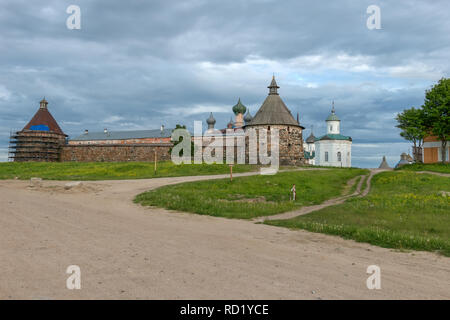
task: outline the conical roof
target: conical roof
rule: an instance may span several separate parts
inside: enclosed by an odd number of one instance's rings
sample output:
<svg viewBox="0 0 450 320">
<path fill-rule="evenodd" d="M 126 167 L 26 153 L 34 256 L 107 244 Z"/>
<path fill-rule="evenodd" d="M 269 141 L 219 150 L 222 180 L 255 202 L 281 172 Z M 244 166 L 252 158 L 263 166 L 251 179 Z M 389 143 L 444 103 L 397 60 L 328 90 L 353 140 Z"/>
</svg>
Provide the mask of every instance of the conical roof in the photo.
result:
<svg viewBox="0 0 450 320">
<path fill-rule="evenodd" d="M 234 123 L 232 118 L 231 116 L 230 120 L 227 125 L 227 128 L 231 129 L 232 127 L 233 129 Z"/>
<path fill-rule="evenodd" d="M 65 135 L 54 118 L 48 110 L 47 108 L 48 102 L 44 99 L 40 103 L 40 107 L 39 109 L 27 125 L 22 129 L 25 130 L 48 131 L 55 133 L 62 134 L 60 135 Z"/>
<path fill-rule="evenodd" d="M 386 160 L 386 158 L 384 155 L 381 163 L 379 167 L 381 169 L 389 169 L 391 168 L 388 164 Z"/>
<path fill-rule="evenodd" d="M 278 94 L 277 89 L 279 88 L 273 76 L 272 82 L 268 89 L 270 89 L 269 94 L 258 111 L 253 118 L 250 125 L 286 125 L 297 126 L 301 127 L 292 115 L 290 111 L 282 100 Z"/>
</svg>

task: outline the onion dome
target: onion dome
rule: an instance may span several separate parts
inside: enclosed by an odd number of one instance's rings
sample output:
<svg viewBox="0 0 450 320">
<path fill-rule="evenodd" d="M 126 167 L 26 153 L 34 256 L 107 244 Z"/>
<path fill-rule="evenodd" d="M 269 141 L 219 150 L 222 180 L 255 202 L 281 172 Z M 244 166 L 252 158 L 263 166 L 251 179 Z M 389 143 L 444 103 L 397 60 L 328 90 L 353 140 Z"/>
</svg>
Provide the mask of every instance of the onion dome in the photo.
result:
<svg viewBox="0 0 450 320">
<path fill-rule="evenodd" d="M 240 98 L 239 98 L 238 102 L 235 106 L 234 105 L 232 109 L 235 114 L 236 115 L 240 113 L 242 114 L 246 114 L 245 113 L 247 109 L 241 102 Z"/>
<path fill-rule="evenodd" d="M 245 123 L 247 123 L 251 122 L 253 118 L 250 113 L 249 109 L 247 109 L 247 113 L 245 114 L 244 119 Z"/>
<path fill-rule="evenodd" d="M 214 126 L 216 122 L 215 117 L 214 119 L 213 115 L 211 111 L 209 118 L 206 121 L 208 125 L 208 128 L 214 128 Z"/>
<path fill-rule="evenodd" d="M 309 136 L 306 140 L 306 143 L 312 144 L 310 143 L 315 143 L 315 142 L 317 138 L 314 136 L 313 131 L 313 127 L 311 124 L 311 132 Z"/>
<path fill-rule="evenodd" d="M 312 131 L 311 133 L 307 139 L 306 138 L 306 143 L 315 143 L 316 138 L 313 134 Z"/>
<path fill-rule="evenodd" d="M 340 119 L 336 116 L 335 111 L 334 105 L 334 101 L 333 100 L 331 114 L 327 117 L 326 121 L 340 121 Z"/>
</svg>

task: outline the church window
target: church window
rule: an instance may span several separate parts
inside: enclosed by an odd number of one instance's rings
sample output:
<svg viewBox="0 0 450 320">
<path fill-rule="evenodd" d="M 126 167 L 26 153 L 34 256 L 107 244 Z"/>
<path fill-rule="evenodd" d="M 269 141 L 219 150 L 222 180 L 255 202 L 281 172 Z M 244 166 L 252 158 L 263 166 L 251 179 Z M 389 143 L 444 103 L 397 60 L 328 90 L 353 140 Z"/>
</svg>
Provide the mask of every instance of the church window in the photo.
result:
<svg viewBox="0 0 450 320">
<path fill-rule="evenodd" d="M 325 152 L 325 161 L 328 162 L 328 152 Z"/>
<path fill-rule="evenodd" d="M 338 161 L 342 161 L 341 156 L 341 152 L 339 152 L 338 151 L 337 156 Z"/>
</svg>

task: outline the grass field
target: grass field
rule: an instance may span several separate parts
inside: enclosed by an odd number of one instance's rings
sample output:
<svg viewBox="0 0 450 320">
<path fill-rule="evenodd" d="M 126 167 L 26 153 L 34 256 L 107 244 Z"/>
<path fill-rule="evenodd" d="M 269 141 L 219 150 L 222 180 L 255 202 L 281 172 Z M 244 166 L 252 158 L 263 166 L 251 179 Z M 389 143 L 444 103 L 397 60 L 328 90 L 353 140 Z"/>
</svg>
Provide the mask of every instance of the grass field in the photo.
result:
<svg viewBox="0 0 450 320">
<path fill-rule="evenodd" d="M 271 215 L 296 209 L 302 206 L 320 203 L 327 199 L 340 195 L 349 179 L 362 174 L 367 174 L 368 170 L 358 169 L 328 169 L 326 170 L 281 172 L 273 176 L 261 175 L 236 178 L 231 182 L 227 179 L 193 182 L 167 186 L 146 192 L 136 197 L 135 202 L 148 206 L 156 206 L 171 209 L 207 215 L 247 219 L 259 216 Z M 297 201 L 290 201 L 290 188 L 296 183 Z"/>
<path fill-rule="evenodd" d="M 374 176 L 372 180 L 372 188 L 368 196 L 364 198 L 351 198 L 343 204 L 326 208 L 306 215 L 287 220 L 266 221 L 267 224 L 297 229 L 305 229 L 311 231 L 341 236 L 345 238 L 389 248 L 436 251 L 450 257 L 450 197 L 441 195 L 441 191 L 450 191 L 450 178 L 412 172 L 406 171 L 385 172 Z"/>
<path fill-rule="evenodd" d="M 443 173 L 450 173 L 450 164 L 448 163 L 435 163 L 431 164 L 417 164 L 405 165 L 395 170 L 417 171 L 429 171 Z"/>
<path fill-rule="evenodd" d="M 90 163 L 76 162 L 64 162 L 60 163 L 42 162 L 10 162 L 0 163 L 0 179 L 28 179 L 32 177 L 38 177 L 50 180 L 102 180 L 135 179 L 163 177 L 188 176 L 203 175 L 226 174 L 230 171 L 229 166 L 225 164 L 211 165 L 192 165 L 186 164 L 176 165 L 169 161 L 157 163 L 157 170 L 155 175 L 154 168 L 154 163 L 148 162 L 94 162 Z M 253 171 L 260 169 L 256 166 L 248 165 L 236 165 L 232 168 L 234 173 Z"/>
</svg>

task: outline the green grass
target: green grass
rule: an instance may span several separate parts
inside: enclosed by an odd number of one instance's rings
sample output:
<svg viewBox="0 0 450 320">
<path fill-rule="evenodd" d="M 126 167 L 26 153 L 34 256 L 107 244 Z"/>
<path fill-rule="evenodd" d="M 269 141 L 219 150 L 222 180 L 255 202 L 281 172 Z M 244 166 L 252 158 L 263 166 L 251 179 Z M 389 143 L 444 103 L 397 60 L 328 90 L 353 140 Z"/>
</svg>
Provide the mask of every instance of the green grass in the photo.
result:
<svg viewBox="0 0 450 320">
<path fill-rule="evenodd" d="M 358 175 L 366 174 L 368 170 L 358 169 L 328 169 L 330 170 L 281 172 L 275 175 L 260 175 L 236 178 L 231 182 L 227 179 L 192 182 L 162 187 L 136 196 L 135 202 L 147 206 L 156 206 L 169 209 L 222 217 L 247 219 L 259 216 L 271 215 L 296 209 L 302 206 L 321 203 L 325 200 L 340 195 L 348 180 Z M 291 186 L 296 183 L 297 198 L 295 202 L 289 200 Z"/>
<path fill-rule="evenodd" d="M 450 164 L 448 163 L 435 163 L 431 164 L 414 164 L 406 165 L 402 166 L 395 170 L 419 171 L 429 171 L 441 173 L 450 173 Z"/>
<path fill-rule="evenodd" d="M 133 179 L 166 177 L 204 175 L 225 174 L 230 172 L 229 166 L 225 164 L 209 165 L 205 164 L 199 165 L 193 165 L 186 164 L 176 165 L 169 161 L 165 162 L 158 162 L 156 174 L 154 172 L 154 163 L 148 162 L 92 162 L 88 163 L 82 162 L 13 162 L 0 163 L 0 179 L 28 179 L 32 177 L 38 177 L 50 180 L 104 180 Z M 234 173 L 253 171 L 260 167 L 249 165 L 236 165 L 232 168 Z"/>
<path fill-rule="evenodd" d="M 436 251 L 450 257 L 450 197 L 442 196 L 441 191 L 450 191 L 450 178 L 404 171 L 396 171 L 394 172 L 386 172 L 375 175 L 372 180 L 372 188 L 368 196 L 363 198 L 351 198 L 343 204 L 326 208 L 306 215 L 287 220 L 266 221 L 267 224 L 297 229 L 305 229 L 311 231 L 335 235 L 388 248 Z"/>
</svg>

